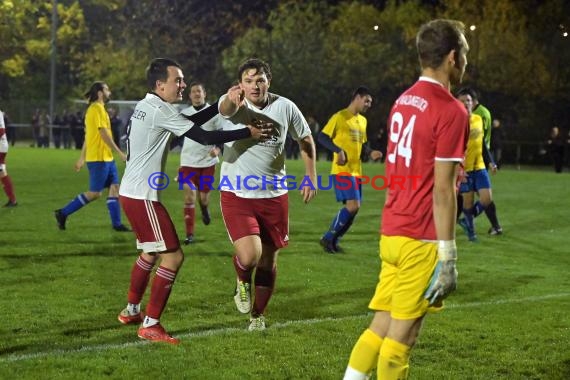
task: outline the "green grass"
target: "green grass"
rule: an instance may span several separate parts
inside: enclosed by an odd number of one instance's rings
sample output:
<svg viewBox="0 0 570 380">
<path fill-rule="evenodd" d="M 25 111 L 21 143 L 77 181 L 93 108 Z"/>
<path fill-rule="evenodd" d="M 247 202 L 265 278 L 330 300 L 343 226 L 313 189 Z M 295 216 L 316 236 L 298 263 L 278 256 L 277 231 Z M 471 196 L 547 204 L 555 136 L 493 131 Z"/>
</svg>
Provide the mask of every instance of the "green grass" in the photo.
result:
<svg viewBox="0 0 570 380">
<path fill-rule="evenodd" d="M 69 217 L 67 231 L 58 231 L 52 213 L 88 186 L 87 170 L 76 174 L 72 168 L 79 152 L 17 148 L 11 150 L 7 160 L 20 205 L 14 209 L 0 209 L 0 317 L 0 379 L 160 378 L 164 379 L 341 379 L 354 342 L 371 319 L 366 306 L 373 292 L 378 273 L 378 227 L 385 192 L 366 187 L 363 206 L 354 225 L 343 241 L 346 254 L 329 255 L 322 252 L 317 242 L 339 206 L 330 191 L 322 191 L 310 205 L 303 205 L 296 191 L 290 194 L 290 246 L 281 252 L 276 292 L 267 313 L 269 327 L 264 333 L 245 332 L 247 318 L 237 313 L 233 304 L 234 271 L 231 262 L 232 249 L 220 217 L 217 193 L 212 194 L 212 224 L 206 228 L 198 221 L 196 229 L 197 244 L 184 248 L 187 258 L 179 274 L 162 321 L 172 334 L 182 338 L 182 345 L 147 344 L 137 339 L 135 326 L 121 326 L 115 318 L 125 304 L 131 266 L 136 256 L 133 236 L 112 231 L 103 199 Z M 496 204 L 505 234 L 494 238 L 485 234 L 489 224 L 484 217 L 476 221 L 481 243 L 471 245 L 458 229 L 460 287 L 447 303 L 448 307 L 443 313 L 428 317 L 411 359 L 411 379 L 570 379 L 570 257 L 567 243 L 570 232 L 568 195 L 570 176 L 537 169 L 519 171 L 506 168 L 493 178 Z M 182 194 L 173 185 L 163 192 L 163 200 L 183 237 Z M 367 164 L 364 171 L 370 175 L 381 174 L 385 168 L 378 164 Z M 171 155 L 167 171 L 175 176 L 179 156 Z M 292 175 L 302 174 L 301 162 L 287 162 Z M 319 161 L 319 173 L 328 174 L 328 162 Z"/>
</svg>

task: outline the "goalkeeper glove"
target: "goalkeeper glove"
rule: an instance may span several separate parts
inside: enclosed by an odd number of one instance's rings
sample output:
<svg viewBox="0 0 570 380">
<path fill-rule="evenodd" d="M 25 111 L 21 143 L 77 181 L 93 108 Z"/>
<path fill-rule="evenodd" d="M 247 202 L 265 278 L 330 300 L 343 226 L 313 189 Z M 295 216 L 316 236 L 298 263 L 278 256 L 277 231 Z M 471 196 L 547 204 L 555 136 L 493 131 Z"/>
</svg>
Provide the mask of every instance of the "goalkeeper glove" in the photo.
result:
<svg viewBox="0 0 570 380">
<path fill-rule="evenodd" d="M 457 279 L 458 273 L 456 269 L 457 251 L 454 239 L 449 241 L 439 241 L 438 246 L 438 261 L 428 287 L 423 297 L 428 300 L 430 305 L 440 304 L 442 300 L 446 298 L 449 294 L 455 290 L 457 286 Z"/>
</svg>

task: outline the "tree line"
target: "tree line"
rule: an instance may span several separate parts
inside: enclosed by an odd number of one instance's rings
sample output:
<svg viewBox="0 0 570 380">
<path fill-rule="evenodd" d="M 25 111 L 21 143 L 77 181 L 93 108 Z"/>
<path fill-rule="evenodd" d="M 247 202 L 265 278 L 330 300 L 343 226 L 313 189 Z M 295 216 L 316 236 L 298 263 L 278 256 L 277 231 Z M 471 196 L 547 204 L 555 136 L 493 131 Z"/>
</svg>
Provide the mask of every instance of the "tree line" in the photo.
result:
<svg viewBox="0 0 570 380">
<path fill-rule="evenodd" d="M 348 104 L 350 93 L 357 85 L 367 85 L 376 93 L 375 105 L 368 116 L 372 130 L 383 126 L 390 107 L 396 96 L 416 79 L 419 72 L 415 50 L 415 35 L 420 24 L 432 18 L 443 17 L 462 20 L 467 25 L 467 36 L 470 48 L 465 84 L 475 87 L 481 94 L 481 100 L 497 116 L 514 126 L 517 139 L 535 139 L 555 124 L 568 129 L 570 117 L 570 37 L 563 36 L 570 27 L 570 4 L 564 0 L 484 0 L 471 2 L 458 0 L 435 1 L 401 0 L 376 1 L 224 0 L 58 0 L 56 96 L 59 108 L 64 108 L 67 101 L 79 98 L 93 80 L 105 80 L 111 87 L 114 99 L 141 99 L 145 94 L 144 69 L 150 59 L 159 56 L 172 57 L 181 63 L 188 80 L 204 81 L 211 96 L 220 95 L 236 78 L 238 64 L 247 57 L 256 56 L 269 61 L 273 71 L 272 89 L 296 101 L 306 115 L 312 115 L 323 123 L 332 113 Z M 32 108 L 49 98 L 50 35 L 52 2 L 36 0 L 0 0 L 0 108 L 8 109 L 25 101 Z"/>
</svg>

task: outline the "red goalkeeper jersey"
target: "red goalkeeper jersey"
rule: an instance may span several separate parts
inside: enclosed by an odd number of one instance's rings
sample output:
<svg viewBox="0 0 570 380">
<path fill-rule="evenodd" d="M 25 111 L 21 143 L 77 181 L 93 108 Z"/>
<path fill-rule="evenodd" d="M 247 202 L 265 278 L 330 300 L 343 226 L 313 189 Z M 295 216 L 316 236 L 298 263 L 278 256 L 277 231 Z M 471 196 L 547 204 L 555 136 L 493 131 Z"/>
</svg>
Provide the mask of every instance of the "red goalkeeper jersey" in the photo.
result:
<svg viewBox="0 0 570 380">
<path fill-rule="evenodd" d="M 439 160 L 463 162 L 469 130 L 469 121 L 467 112 L 463 104 L 453 97 L 448 90 L 439 83 L 427 77 L 421 77 L 418 81 L 398 98 L 393 106 L 388 120 L 389 134 L 386 162 L 386 176 L 390 182 L 382 217 L 381 234 L 389 236 L 404 236 L 416 239 L 434 241 L 436 237 L 435 225 L 433 217 L 433 195 L 435 162 Z"/>
</svg>

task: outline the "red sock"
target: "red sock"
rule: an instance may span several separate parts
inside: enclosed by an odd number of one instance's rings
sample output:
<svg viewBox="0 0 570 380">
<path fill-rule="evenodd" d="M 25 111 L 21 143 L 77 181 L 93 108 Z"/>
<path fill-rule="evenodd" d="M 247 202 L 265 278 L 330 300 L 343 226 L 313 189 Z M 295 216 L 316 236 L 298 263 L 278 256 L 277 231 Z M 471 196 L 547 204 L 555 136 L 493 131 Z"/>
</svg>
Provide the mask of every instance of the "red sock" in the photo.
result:
<svg viewBox="0 0 570 380">
<path fill-rule="evenodd" d="M 256 317 L 263 314 L 272 295 L 274 289 L 276 277 L 276 266 L 270 271 L 259 267 L 256 269 L 255 280 L 255 298 L 252 312 L 252 316 Z"/>
<path fill-rule="evenodd" d="M 152 284 L 149 302 L 146 308 L 146 315 L 151 318 L 159 319 L 165 307 L 171 292 L 172 286 L 175 280 L 177 272 L 160 266 L 157 270 Z"/>
<path fill-rule="evenodd" d="M 7 175 L 1 178 L 1 179 L 5 193 L 11 202 L 16 202 L 15 194 L 14 193 L 12 181 L 11 182 L 10 176 Z"/>
<path fill-rule="evenodd" d="M 186 231 L 186 235 L 194 234 L 195 216 L 195 206 L 192 202 L 191 204 L 185 204 L 184 207 L 184 218 Z"/>
<path fill-rule="evenodd" d="M 128 293 L 128 302 L 132 304 L 139 304 L 141 301 L 149 281 L 151 271 L 153 267 L 153 263 L 148 262 L 139 256 L 133 266 L 131 273 L 131 278 L 130 287 Z"/>
<path fill-rule="evenodd" d="M 241 282 L 251 283 L 252 273 L 252 269 L 254 268 L 247 268 L 241 264 L 237 255 L 233 255 L 233 262 L 236 273 Z"/>
</svg>

